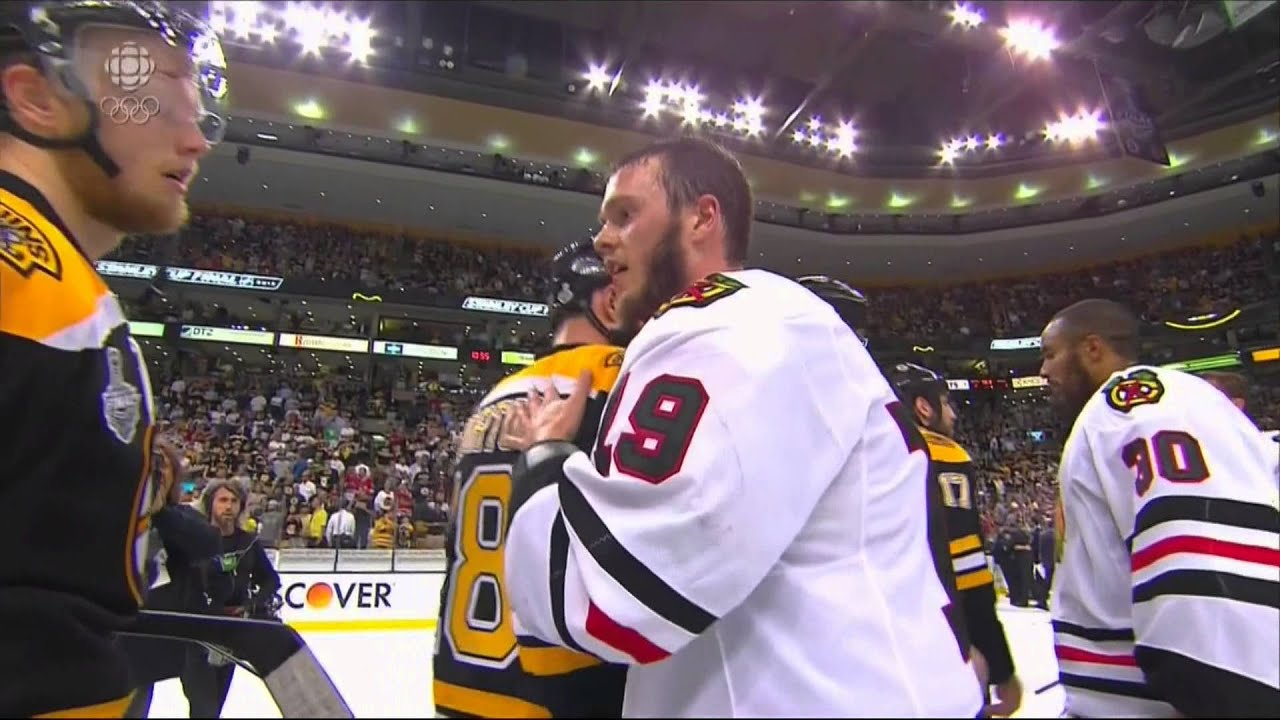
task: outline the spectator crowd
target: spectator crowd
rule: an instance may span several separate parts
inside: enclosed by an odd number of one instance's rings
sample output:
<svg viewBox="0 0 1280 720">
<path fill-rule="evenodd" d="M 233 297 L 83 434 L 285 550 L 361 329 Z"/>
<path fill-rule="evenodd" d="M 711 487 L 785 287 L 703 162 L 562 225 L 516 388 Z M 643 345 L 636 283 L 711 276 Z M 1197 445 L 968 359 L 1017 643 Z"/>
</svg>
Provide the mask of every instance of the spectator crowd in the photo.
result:
<svg viewBox="0 0 1280 720">
<path fill-rule="evenodd" d="M 283 370 L 261 375 L 187 358 L 165 368 L 171 376 L 155 379 L 161 431 L 181 444 L 192 472 L 186 499 L 194 500 L 209 480 L 236 478 L 249 489 L 245 522 L 271 548 L 440 548 L 449 507 L 450 464 L 459 429 L 477 398 L 477 390 L 426 381 L 407 386 L 403 377 L 350 379 Z M 1272 238 L 1244 237 L 1234 245 L 1198 247 L 1071 272 L 1019 280 L 937 287 L 870 290 L 870 335 L 927 337 L 1020 336 L 1036 334 L 1051 313 L 1086 295 L 1117 297 L 1148 317 L 1184 317 L 1276 298 L 1277 254 Z M 176 243 L 148 238 L 128 239 L 114 259 L 281 276 L 356 281 L 369 288 L 408 287 L 446 296 L 478 295 L 545 301 L 544 258 L 527 252 L 486 249 L 322 224 L 272 223 L 235 217 L 196 216 Z M 1032 532 L 1053 522 L 1056 467 L 1062 436 L 1046 402 L 1011 398 L 995 402 L 959 404 L 958 438 L 974 457 L 981 483 L 977 491 L 987 538 L 1010 526 Z M 1280 427 L 1280 386 L 1258 386 L 1252 412 L 1262 427 Z M 203 308 L 186 307 L 182 316 L 222 323 L 238 320 Z M 305 328 L 308 318 L 292 318 L 293 327 Z"/>
</svg>

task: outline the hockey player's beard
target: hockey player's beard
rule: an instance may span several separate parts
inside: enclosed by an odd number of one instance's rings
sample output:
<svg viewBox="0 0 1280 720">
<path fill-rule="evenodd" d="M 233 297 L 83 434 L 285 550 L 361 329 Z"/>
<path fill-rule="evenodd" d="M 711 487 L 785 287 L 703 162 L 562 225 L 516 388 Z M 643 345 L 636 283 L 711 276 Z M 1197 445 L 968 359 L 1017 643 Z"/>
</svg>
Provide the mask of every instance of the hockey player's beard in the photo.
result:
<svg viewBox="0 0 1280 720">
<path fill-rule="evenodd" d="M 1074 422 L 1093 393 L 1097 389 L 1091 381 L 1088 373 L 1078 355 L 1073 353 L 1068 362 L 1066 375 L 1058 384 L 1050 386 L 1050 400 L 1069 425 Z"/>
<path fill-rule="evenodd" d="M 148 194 L 128 187 L 120 177 L 108 178 L 100 167 L 82 150 L 77 148 L 55 153 L 55 161 L 75 197 L 83 206 L 86 213 L 95 220 L 124 234 L 168 234 L 177 232 L 188 220 L 189 210 L 185 197 L 175 199 L 165 193 Z"/>
<path fill-rule="evenodd" d="M 633 294 L 619 295 L 617 302 L 617 311 L 621 333 L 633 337 L 648 319 L 652 317 L 662 305 L 687 287 L 694 279 L 685 277 L 685 253 L 680 241 L 680 224 L 678 218 L 673 218 L 664 232 L 649 261 L 645 276 L 646 284 Z"/>
</svg>

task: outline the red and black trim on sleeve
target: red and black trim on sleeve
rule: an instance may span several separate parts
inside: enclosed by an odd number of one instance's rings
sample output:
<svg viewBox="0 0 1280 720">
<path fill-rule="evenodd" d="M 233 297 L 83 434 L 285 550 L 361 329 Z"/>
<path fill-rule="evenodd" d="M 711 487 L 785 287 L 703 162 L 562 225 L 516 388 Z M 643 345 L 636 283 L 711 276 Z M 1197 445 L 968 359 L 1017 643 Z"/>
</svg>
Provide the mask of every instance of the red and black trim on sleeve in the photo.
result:
<svg viewBox="0 0 1280 720">
<path fill-rule="evenodd" d="M 693 636 L 699 635 L 719 618 L 687 598 L 656 574 L 622 545 L 612 534 L 603 520 L 578 488 L 571 481 L 559 484 L 559 495 L 564 519 L 594 560 L 613 580 L 650 611 Z M 666 658 L 671 654 L 636 631 L 613 620 L 596 603 L 590 603 L 586 625 L 587 632 L 600 641 L 642 663 L 655 662 Z"/>
<path fill-rule="evenodd" d="M 1235 560 L 1280 569 L 1280 548 L 1253 544 L 1245 544 L 1214 536 L 1214 526 L 1251 530 L 1280 535 L 1280 516 L 1274 507 L 1222 498 L 1180 495 L 1155 498 L 1142 508 L 1135 519 L 1135 532 L 1127 541 L 1131 554 L 1131 572 L 1149 571 L 1170 556 L 1200 555 L 1207 558 Z M 1216 569 L 1196 569 L 1183 566 L 1155 574 L 1133 587 L 1133 603 L 1141 603 L 1166 595 L 1211 597 L 1274 608 L 1280 607 L 1280 582 Z M 1148 544 L 1141 544 L 1141 534 L 1163 524 L 1177 521 L 1193 521 L 1203 530 L 1161 538 Z"/>
</svg>

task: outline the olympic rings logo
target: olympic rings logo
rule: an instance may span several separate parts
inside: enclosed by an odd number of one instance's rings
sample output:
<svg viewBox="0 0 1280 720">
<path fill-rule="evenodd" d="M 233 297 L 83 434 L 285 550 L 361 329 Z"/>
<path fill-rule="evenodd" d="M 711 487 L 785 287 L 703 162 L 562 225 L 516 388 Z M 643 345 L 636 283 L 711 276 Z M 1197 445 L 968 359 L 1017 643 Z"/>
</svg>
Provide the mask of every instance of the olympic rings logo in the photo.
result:
<svg viewBox="0 0 1280 720">
<path fill-rule="evenodd" d="M 153 96 L 147 96 L 139 97 L 130 95 L 122 98 L 110 97 L 105 97 L 100 100 L 99 107 L 103 114 L 117 125 L 128 123 L 144 124 L 160 112 L 159 100 Z"/>
</svg>

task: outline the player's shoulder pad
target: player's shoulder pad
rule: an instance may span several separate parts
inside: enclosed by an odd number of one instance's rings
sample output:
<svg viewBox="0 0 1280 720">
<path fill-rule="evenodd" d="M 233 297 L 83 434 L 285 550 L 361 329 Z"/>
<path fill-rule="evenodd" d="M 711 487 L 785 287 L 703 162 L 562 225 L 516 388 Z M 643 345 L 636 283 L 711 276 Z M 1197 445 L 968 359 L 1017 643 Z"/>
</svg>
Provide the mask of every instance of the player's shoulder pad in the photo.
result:
<svg viewBox="0 0 1280 720">
<path fill-rule="evenodd" d="M 722 273 L 713 273 L 695 283 L 661 305 L 654 315 L 654 320 L 673 310 L 683 308 L 705 308 L 746 288 L 746 284 L 740 280 Z"/>
<path fill-rule="evenodd" d="M 971 462 L 971 458 L 965 449 L 953 440 L 941 434 L 925 428 L 921 428 L 921 432 L 926 442 L 929 452 L 930 458 L 936 462 L 952 464 L 961 464 Z"/>
<path fill-rule="evenodd" d="M 5 188 L 0 188 L 0 272 L 10 271 L 25 280 L 41 274 L 56 281 L 61 281 L 63 276 L 62 247 L 68 244 L 55 224 L 41 214 L 31 203 Z"/>
<path fill-rule="evenodd" d="M 1168 393 L 1166 381 L 1156 369 L 1142 367 L 1129 370 L 1115 376 L 1105 383 L 1100 391 L 1104 404 L 1113 411 L 1126 415 L 1143 406 L 1154 406 L 1163 401 Z"/>
</svg>

